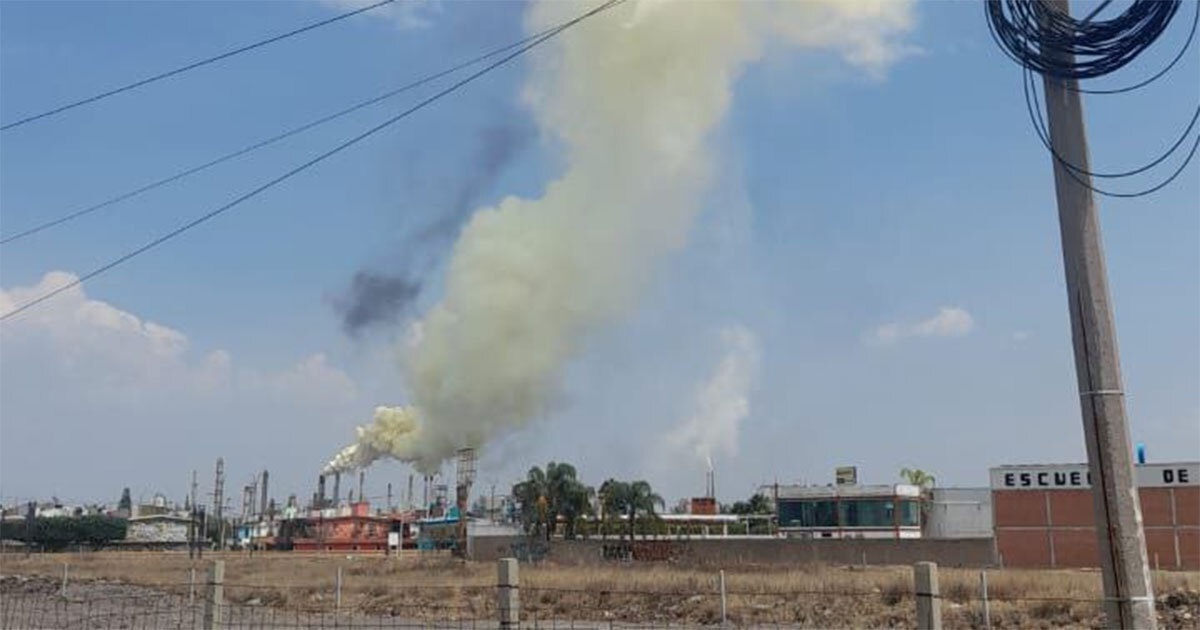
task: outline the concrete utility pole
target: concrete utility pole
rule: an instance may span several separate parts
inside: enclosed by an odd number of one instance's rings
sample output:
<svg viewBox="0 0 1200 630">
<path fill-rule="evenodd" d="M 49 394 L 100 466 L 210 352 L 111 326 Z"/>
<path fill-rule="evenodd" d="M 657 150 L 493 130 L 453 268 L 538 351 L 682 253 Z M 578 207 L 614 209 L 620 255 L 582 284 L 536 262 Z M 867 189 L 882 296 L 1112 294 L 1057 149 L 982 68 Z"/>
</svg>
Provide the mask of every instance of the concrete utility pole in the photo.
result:
<svg viewBox="0 0 1200 630">
<path fill-rule="evenodd" d="M 1109 627 L 1152 629 L 1157 625 L 1128 426 L 1114 322 L 1098 216 L 1092 191 L 1078 180 L 1091 183 L 1089 174 L 1070 171 L 1055 158 L 1054 171 L 1079 395 L 1091 477 L 1098 549 L 1103 573 L 1106 621 Z M 1043 77 L 1052 147 L 1064 161 L 1086 172 L 1090 167 L 1078 81 Z M 1069 15 L 1069 0 L 1050 0 L 1055 9 Z M 1059 61 L 1074 62 L 1071 54 L 1058 54 Z"/>
</svg>

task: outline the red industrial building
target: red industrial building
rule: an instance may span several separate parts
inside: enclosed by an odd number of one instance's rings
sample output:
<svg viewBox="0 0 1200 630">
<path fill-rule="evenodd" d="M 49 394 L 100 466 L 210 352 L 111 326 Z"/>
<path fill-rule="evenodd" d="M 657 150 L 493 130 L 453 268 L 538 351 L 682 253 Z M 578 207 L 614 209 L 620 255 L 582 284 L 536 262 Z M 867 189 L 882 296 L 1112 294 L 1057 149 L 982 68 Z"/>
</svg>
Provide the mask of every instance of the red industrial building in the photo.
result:
<svg viewBox="0 0 1200 630">
<path fill-rule="evenodd" d="M 995 542 L 1001 563 L 1007 567 L 1099 567 L 1090 479 L 1087 464 L 1002 466 L 990 470 Z M 1137 464 L 1135 472 L 1142 511 L 1149 565 L 1166 569 L 1200 569 L 1200 462 Z"/>
<path fill-rule="evenodd" d="M 308 525 L 303 537 L 292 538 L 292 549 L 299 551 L 366 551 L 387 552 L 390 532 L 397 532 L 402 545 L 410 547 L 412 538 L 409 528 L 414 518 L 407 518 L 403 515 L 385 516 L 371 515 L 369 502 L 358 502 L 341 509 L 329 509 L 317 511 L 307 519 Z"/>
</svg>

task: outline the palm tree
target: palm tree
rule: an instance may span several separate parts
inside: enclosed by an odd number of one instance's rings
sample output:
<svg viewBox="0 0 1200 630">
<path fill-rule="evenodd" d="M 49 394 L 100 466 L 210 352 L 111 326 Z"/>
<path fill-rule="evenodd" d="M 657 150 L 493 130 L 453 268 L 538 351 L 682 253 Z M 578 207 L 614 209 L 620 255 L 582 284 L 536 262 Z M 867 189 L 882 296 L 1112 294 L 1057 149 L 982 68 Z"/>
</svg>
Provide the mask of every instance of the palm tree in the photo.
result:
<svg viewBox="0 0 1200 630">
<path fill-rule="evenodd" d="M 526 480 L 514 485 L 512 489 L 512 495 L 519 506 L 519 514 L 521 522 L 526 532 L 535 535 L 540 535 L 542 524 L 546 521 L 545 510 L 546 496 L 548 492 L 547 476 L 538 466 L 534 466 L 528 471 Z"/>
<path fill-rule="evenodd" d="M 579 519 L 584 516 L 592 514 L 591 497 L 595 494 L 593 489 L 573 479 L 571 482 L 563 487 L 560 499 L 565 525 L 564 538 L 574 540 Z"/>
<path fill-rule="evenodd" d="M 606 536 L 610 526 L 615 521 L 615 516 L 624 513 L 626 500 L 628 493 L 628 484 L 611 478 L 602 483 L 597 493 L 598 502 L 604 527 L 602 536 Z"/>
<path fill-rule="evenodd" d="M 910 484 L 917 486 L 923 490 L 931 488 L 935 485 L 935 477 L 931 474 L 919 469 L 902 468 L 900 472 L 900 477 Z"/>
<path fill-rule="evenodd" d="M 526 531 L 534 535 L 544 534 L 549 541 L 555 533 L 560 515 L 565 521 L 565 537 L 574 538 L 577 519 L 591 510 L 590 497 L 593 493 L 592 489 L 578 481 L 576 469 L 568 463 L 550 462 L 544 471 L 536 465 L 529 470 L 526 480 L 513 486 L 513 495 L 520 506 L 521 519 Z"/>
<path fill-rule="evenodd" d="M 654 493 L 649 483 L 643 480 L 639 480 L 628 483 L 625 498 L 625 508 L 628 521 L 628 529 L 631 542 L 634 537 L 634 524 L 638 514 L 643 514 L 649 518 L 657 519 L 657 514 L 654 509 L 656 505 L 665 507 L 665 503 L 661 496 Z"/>
<path fill-rule="evenodd" d="M 547 541 L 555 532 L 559 517 L 567 511 L 567 503 L 578 482 L 575 468 L 567 463 L 558 463 L 551 461 L 546 468 L 546 497 L 548 505 L 547 524 Z"/>
</svg>

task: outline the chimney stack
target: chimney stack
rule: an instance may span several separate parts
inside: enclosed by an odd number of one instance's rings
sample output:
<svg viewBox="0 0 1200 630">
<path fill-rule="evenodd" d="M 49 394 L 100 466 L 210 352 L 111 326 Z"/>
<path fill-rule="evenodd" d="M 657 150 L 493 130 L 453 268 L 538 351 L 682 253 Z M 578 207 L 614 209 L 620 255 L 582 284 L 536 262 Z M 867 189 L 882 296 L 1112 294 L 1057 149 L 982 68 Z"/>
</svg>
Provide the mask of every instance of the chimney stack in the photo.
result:
<svg viewBox="0 0 1200 630">
<path fill-rule="evenodd" d="M 360 502 L 365 501 L 364 488 L 365 474 L 365 470 L 359 470 L 358 489 L 358 496 Z"/>
<path fill-rule="evenodd" d="M 340 502 L 340 478 L 341 474 L 340 471 L 334 473 L 334 481 L 333 500 L 334 508 L 338 506 Z"/>
<path fill-rule="evenodd" d="M 261 503 L 260 516 L 266 518 L 268 514 L 268 471 L 264 470 L 262 473 L 261 482 L 262 485 L 261 490 Z"/>
<path fill-rule="evenodd" d="M 320 474 L 318 479 L 317 498 L 318 499 L 314 507 L 317 509 L 321 509 L 325 507 L 326 495 L 326 478 L 324 474 Z"/>
</svg>

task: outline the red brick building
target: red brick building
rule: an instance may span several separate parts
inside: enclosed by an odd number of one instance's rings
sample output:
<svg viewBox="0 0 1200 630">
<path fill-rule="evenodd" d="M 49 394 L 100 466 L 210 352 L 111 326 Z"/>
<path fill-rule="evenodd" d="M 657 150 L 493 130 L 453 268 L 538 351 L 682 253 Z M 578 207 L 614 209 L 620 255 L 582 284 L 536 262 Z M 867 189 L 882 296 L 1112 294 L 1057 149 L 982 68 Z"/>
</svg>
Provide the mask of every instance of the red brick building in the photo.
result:
<svg viewBox="0 0 1200 630">
<path fill-rule="evenodd" d="M 995 538 L 1000 560 L 1006 567 L 1099 567 L 1090 479 L 1087 464 L 1002 466 L 990 470 Z M 1200 462 L 1136 465 L 1136 474 L 1150 564 L 1164 569 L 1200 569 Z"/>
</svg>

